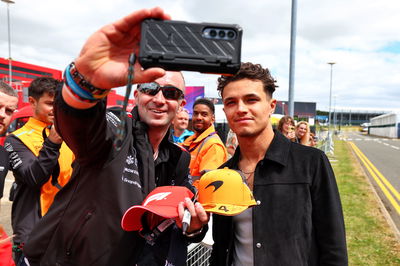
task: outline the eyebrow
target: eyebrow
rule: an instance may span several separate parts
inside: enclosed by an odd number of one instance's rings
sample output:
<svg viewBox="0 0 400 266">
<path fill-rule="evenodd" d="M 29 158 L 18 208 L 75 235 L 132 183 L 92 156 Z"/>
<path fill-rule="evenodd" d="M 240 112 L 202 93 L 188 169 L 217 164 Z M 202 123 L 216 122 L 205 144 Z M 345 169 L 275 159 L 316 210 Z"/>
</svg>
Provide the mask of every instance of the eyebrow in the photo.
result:
<svg viewBox="0 0 400 266">
<path fill-rule="evenodd" d="M 257 94 L 253 93 L 248 93 L 250 94 L 247 94 L 239 98 L 244 98 L 242 97 L 247 98 L 252 97 L 256 97 L 260 98 L 261 97 Z M 228 97 L 226 98 L 222 101 L 231 100 L 239 97 Z"/>
</svg>

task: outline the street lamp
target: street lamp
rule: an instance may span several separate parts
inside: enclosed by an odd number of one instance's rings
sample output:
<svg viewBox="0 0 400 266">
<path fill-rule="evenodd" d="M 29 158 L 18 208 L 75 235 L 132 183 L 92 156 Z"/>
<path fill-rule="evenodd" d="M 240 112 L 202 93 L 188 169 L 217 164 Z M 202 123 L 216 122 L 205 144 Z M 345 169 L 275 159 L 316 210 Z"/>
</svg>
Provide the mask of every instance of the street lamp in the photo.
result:
<svg viewBox="0 0 400 266">
<path fill-rule="evenodd" d="M 330 89 L 329 106 L 329 112 L 328 129 L 328 134 L 330 134 L 331 126 L 331 110 L 332 94 L 332 79 L 333 65 L 336 63 L 334 62 L 329 62 L 327 63 L 331 66 L 330 73 Z"/>
<path fill-rule="evenodd" d="M 7 3 L 7 11 L 8 29 L 8 45 L 9 59 L 8 57 L 9 63 L 9 85 L 12 86 L 12 66 L 11 49 L 11 38 L 10 21 L 10 17 L 9 6 L 10 4 L 14 4 L 15 2 L 11 0 L 0 0 L 3 2 Z"/>
<path fill-rule="evenodd" d="M 285 109 L 284 108 L 285 104 L 286 103 L 282 102 L 282 114 L 285 115 Z"/>
<path fill-rule="evenodd" d="M 337 118 L 336 107 L 336 103 L 337 95 L 332 96 L 334 97 L 334 101 L 333 114 L 334 132 L 335 131 L 336 133 Z"/>
</svg>

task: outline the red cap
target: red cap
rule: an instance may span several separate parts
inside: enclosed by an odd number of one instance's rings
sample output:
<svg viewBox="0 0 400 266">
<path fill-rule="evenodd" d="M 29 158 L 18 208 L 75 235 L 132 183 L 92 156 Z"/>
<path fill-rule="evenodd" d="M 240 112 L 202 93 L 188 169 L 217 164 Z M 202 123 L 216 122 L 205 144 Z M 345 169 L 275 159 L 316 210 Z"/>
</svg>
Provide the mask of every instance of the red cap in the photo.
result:
<svg viewBox="0 0 400 266">
<path fill-rule="evenodd" d="M 174 218 L 178 217 L 178 206 L 180 202 L 183 202 L 186 197 L 191 198 L 195 195 L 186 187 L 180 186 L 161 186 L 156 188 L 151 192 L 148 195 L 143 201 L 142 205 L 136 205 L 129 208 L 125 213 L 121 221 L 121 225 L 124 230 L 129 231 L 138 231 L 143 227 L 141 223 L 141 218 L 144 213 L 148 211 L 165 218 Z"/>
</svg>

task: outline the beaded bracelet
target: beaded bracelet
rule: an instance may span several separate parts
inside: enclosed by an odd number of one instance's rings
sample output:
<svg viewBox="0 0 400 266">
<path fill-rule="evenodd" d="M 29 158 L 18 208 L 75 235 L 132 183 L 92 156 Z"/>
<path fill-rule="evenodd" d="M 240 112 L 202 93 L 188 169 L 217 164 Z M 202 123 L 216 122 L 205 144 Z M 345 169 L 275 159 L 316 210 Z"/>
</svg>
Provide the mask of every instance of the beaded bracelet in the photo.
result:
<svg viewBox="0 0 400 266">
<path fill-rule="evenodd" d="M 95 87 L 85 80 L 84 78 L 77 70 L 73 61 L 66 69 L 64 73 L 65 84 L 71 93 L 80 100 L 86 102 L 96 102 L 101 100 L 109 94 L 110 90 L 102 89 Z"/>
</svg>

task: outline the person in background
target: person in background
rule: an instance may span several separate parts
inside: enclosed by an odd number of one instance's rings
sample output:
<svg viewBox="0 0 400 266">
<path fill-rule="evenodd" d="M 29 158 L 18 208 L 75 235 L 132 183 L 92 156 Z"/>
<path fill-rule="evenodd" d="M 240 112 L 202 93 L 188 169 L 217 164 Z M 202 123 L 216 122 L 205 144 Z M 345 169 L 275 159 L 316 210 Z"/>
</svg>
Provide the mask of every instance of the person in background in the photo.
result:
<svg viewBox="0 0 400 266">
<path fill-rule="evenodd" d="M 310 135 L 310 129 L 309 124 L 305 121 L 299 121 L 296 126 L 295 136 L 296 134 L 295 142 L 299 143 L 303 145 L 309 146 L 310 145 L 309 141 Z"/>
<path fill-rule="evenodd" d="M 211 266 L 234 265 L 331 265 L 344 266 L 348 264 L 344 221 L 339 194 L 334 174 L 328 159 L 322 151 L 292 142 L 281 134 L 278 130 L 273 130 L 270 119 L 276 107 L 276 101 L 272 96 L 276 88 L 275 81 L 268 70 L 257 64 L 242 63 L 240 70 L 233 76 L 221 76 L 218 80 L 218 89 L 223 100 L 224 110 L 230 128 L 236 133 L 239 144 L 233 157 L 219 168 L 226 167 L 241 171 L 245 177 L 245 181 L 253 192 L 257 205 L 236 216 L 225 216 L 213 214 L 213 236 L 214 242 L 210 262 Z"/>
<path fill-rule="evenodd" d="M 13 113 L 17 109 L 18 101 L 18 95 L 13 88 L 4 82 L 0 80 L 0 135 L 5 135 L 8 127 L 10 125 Z M 0 145 L 0 200 L 3 196 L 5 178 L 8 172 L 9 167 L 9 163 L 8 154 L 2 145 Z"/>
<path fill-rule="evenodd" d="M 14 259 L 17 265 L 24 265 L 23 247 L 27 240 L 31 231 L 36 224 L 47 212 L 53 202 L 55 196 L 62 187 L 69 181 L 72 171 L 71 165 L 74 159 L 73 153 L 66 145 L 58 134 L 53 124 L 54 120 L 53 106 L 56 89 L 60 82 L 52 78 L 46 77 L 39 77 L 32 81 L 28 89 L 29 102 L 33 110 L 33 115 L 24 126 L 7 136 L 5 143 L 5 149 L 8 151 L 10 163 L 15 179 L 16 185 L 12 207 L 12 225 L 14 236 Z"/>
<path fill-rule="evenodd" d="M 227 160 L 227 151 L 216 131 L 213 124 L 215 120 L 215 108 L 213 102 L 204 98 L 199 98 L 194 102 L 192 119 L 193 127 L 195 134 L 186 139 L 182 145 L 191 154 L 190 169 L 190 174 L 193 180 L 198 180 L 204 171 L 217 169 L 219 166 Z"/>
<path fill-rule="evenodd" d="M 14 89 L 3 81 L 0 81 L 0 135 L 5 135 L 8 127 L 10 125 L 13 113 L 17 109 L 18 101 L 18 95 Z M 15 264 L 12 258 L 12 248 L 11 237 L 9 237 L 5 231 L 3 226 L 0 223 L 0 265 L 5 266 L 11 266 Z M 9 163 L 8 154 L 2 145 L 0 145 L 0 201 L 3 196 L 4 185 L 6 176 L 8 172 L 9 167 Z M 0 211 L 1 214 L 1 208 Z"/>
<path fill-rule="evenodd" d="M 295 131 L 295 123 L 294 119 L 290 116 L 284 116 L 279 120 L 278 126 L 277 130 L 278 129 L 284 136 L 293 141 L 295 141 L 295 136 L 296 138 Z"/>
<path fill-rule="evenodd" d="M 183 108 L 182 108 L 177 114 L 172 122 L 173 127 L 172 132 L 173 142 L 179 144 L 179 143 L 183 143 L 185 139 L 194 134 L 194 132 L 187 129 L 189 124 L 189 113 L 187 109 Z"/>
<path fill-rule="evenodd" d="M 309 146 L 314 147 L 317 145 L 318 138 L 317 137 L 314 133 L 310 132 L 309 142 Z"/>
<path fill-rule="evenodd" d="M 230 159 L 233 155 L 235 152 L 236 148 L 238 144 L 237 138 L 235 133 L 230 129 L 227 135 L 226 143 L 226 147 L 228 154 L 228 159 Z"/>
</svg>

